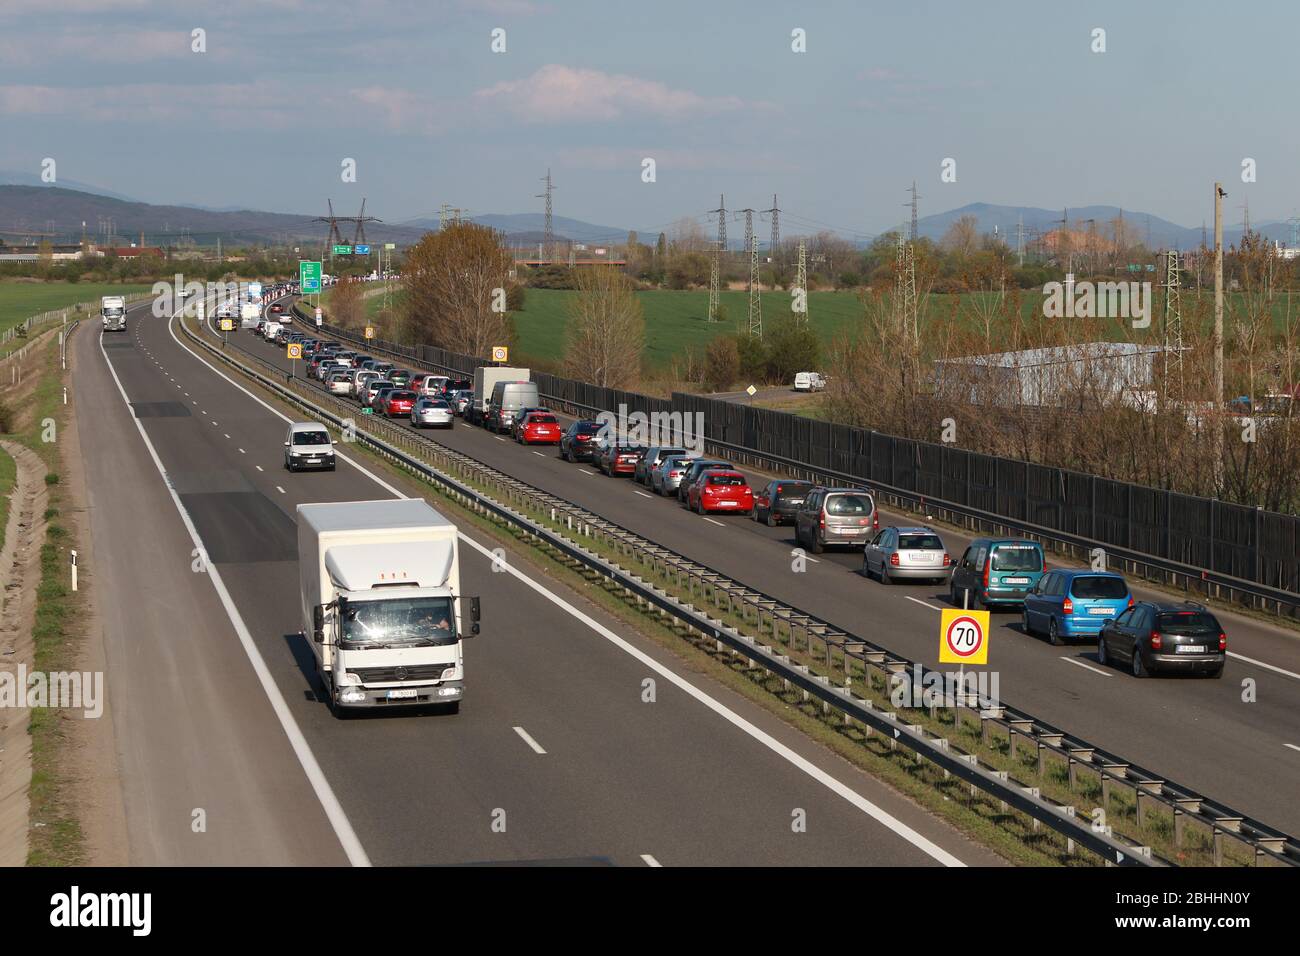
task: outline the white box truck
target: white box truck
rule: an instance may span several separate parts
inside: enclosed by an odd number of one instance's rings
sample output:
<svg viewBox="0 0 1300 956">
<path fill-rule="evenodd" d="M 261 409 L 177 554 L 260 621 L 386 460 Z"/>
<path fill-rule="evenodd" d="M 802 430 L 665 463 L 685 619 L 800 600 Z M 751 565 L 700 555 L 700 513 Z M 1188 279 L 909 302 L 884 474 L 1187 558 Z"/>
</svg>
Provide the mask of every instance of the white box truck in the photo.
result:
<svg viewBox="0 0 1300 956">
<path fill-rule="evenodd" d="M 124 296 L 102 296 L 101 301 L 101 314 L 104 331 L 126 331 L 126 305 Z"/>
<path fill-rule="evenodd" d="M 487 407 L 492 397 L 495 385 L 499 382 L 530 381 L 530 370 L 525 368 L 516 368 L 501 366 L 482 366 L 475 369 L 473 383 L 473 388 L 471 400 L 465 411 L 465 418 L 475 424 L 483 424 Z"/>
<path fill-rule="evenodd" d="M 240 304 L 240 317 L 242 329 L 255 329 L 262 316 L 262 307 L 258 302 L 245 301 Z"/>
<path fill-rule="evenodd" d="M 420 498 L 373 501 L 301 504 L 297 508 L 300 586 L 304 625 L 330 705 L 336 714 L 349 709 L 439 705 L 457 713 L 464 688 L 462 640 L 479 632 L 479 598 L 460 595 L 457 528 Z"/>
</svg>

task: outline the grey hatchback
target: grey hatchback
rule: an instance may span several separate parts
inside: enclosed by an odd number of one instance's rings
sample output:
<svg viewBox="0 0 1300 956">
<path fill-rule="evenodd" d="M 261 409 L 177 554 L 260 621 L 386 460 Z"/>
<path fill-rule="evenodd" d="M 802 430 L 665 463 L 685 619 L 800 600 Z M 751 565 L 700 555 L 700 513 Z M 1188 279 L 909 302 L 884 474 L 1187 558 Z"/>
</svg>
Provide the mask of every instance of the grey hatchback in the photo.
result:
<svg viewBox="0 0 1300 956">
<path fill-rule="evenodd" d="M 930 527 L 890 527 L 879 532 L 864 548 L 863 574 L 868 577 L 877 576 L 882 584 L 888 585 L 901 579 L 946 581 L 952 566 L 952 560 L 938 534 Z"/>
<path fill-rule="evenodd" d="M 879 521 L 873 496 L 866 489 L 843 487 L 815 487 L 807 496 L 795 515 L 796 540 L 814 553 L 821 553 L 828 546 L 864 547 L 878 529 Z"/>
</svg>

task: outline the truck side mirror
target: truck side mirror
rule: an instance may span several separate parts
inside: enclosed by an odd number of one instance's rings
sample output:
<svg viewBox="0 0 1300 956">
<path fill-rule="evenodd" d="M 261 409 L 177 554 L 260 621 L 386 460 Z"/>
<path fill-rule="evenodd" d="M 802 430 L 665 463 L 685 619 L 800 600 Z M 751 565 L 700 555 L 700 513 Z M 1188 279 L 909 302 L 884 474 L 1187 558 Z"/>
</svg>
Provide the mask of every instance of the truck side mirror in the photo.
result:
<svg viewBox="0 0 1300 956">
<path fill-rule="evenodd" d="M 318 632 L 322 631 L 324 627 L 324 606 L 318 605 L 313 608 L 313 628 Z"/>
<path fill-rule="evenodd" d="M 480 633 L 480 623 L 481 615 L 480 598 L 474 595 L 471 599 L 470 617 L 471 615 L 471 632 L 474 636 Z"/>
</svg>

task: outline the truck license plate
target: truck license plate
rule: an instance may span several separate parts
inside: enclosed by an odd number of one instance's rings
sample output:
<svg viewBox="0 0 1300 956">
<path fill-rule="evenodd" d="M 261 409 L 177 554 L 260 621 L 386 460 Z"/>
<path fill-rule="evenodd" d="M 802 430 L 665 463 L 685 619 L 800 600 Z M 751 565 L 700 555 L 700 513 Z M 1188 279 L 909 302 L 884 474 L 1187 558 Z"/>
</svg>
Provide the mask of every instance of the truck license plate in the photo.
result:
<svg viewBox="0 0 1300 956">
<path fill-rule="evenodd" d="M 408 689 L 400 689 L 387 691 L 387 699 L 411 699 L 417 697 L 417 688 L 410 688 Z"/>
</svg>

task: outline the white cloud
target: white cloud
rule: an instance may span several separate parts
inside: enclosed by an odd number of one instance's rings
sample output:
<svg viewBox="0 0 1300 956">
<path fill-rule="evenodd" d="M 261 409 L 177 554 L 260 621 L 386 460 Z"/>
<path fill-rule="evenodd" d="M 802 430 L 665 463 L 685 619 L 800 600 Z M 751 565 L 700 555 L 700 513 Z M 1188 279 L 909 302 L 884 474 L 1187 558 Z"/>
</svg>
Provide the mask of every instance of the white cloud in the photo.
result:
<svg viewBox="0 0 1300 956">
<path fill-rule="evenodd" d="M 738 97 L 706 97 L 687 90 L 673 89 L 661 82 L 599 71 L 551 64 L 542 67 L 526 79 L 503 81 L 475 92 L 474 97 L 480 103 L 530 122 L 571 122 L 615 120 L 630 114 L 652 115 L 667 119 L 679 119 L 742 109 L 746 104 Z"/>
</svg>

